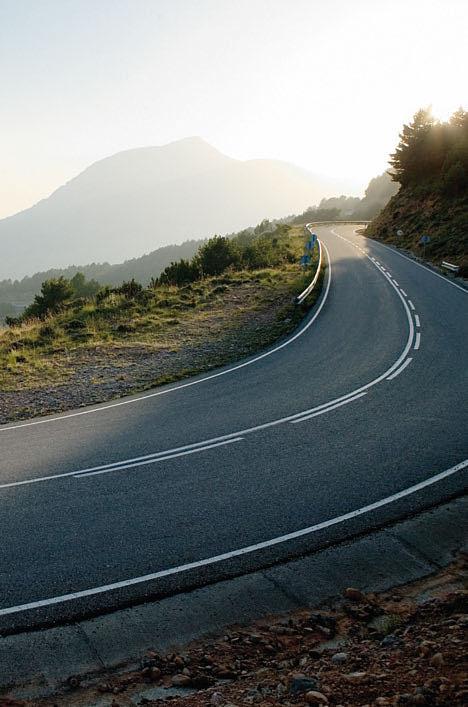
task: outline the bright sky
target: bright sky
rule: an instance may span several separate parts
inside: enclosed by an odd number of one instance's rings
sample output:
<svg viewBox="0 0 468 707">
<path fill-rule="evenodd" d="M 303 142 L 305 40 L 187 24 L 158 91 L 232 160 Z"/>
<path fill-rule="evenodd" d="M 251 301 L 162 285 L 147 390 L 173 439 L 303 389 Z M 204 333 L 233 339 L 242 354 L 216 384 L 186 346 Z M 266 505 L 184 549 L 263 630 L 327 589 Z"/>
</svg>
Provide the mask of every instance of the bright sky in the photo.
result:
<svg viewBox="0 0 468 707">
<path fill-rule="evenodd" d="M 435 114 L 444 117 L 461 104 L 468 107 L 466 36 L 468 32 L 468 2 L 464 0 L 0 0 L 0 218 L 33 204 L 98 159 L 131 147 L 163 144 L 186 136 L 199 135 L 226 154 L 241 159 L 264 157 L 285 159 L 316 173 L 335 177 L 353 193 L 361 192 L 370 178 L 386 169 L 387 154 L 393 150 L 403 121 L 408 121 L 419 107 L 432 103 Z"/>
</svg>

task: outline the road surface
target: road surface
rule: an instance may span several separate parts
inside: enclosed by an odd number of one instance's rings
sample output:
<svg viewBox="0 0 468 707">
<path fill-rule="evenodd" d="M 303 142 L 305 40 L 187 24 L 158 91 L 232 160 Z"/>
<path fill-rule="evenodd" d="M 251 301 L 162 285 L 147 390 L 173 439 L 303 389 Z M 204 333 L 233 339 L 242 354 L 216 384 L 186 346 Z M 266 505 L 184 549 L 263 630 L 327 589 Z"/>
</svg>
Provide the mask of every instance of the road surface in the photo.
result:
<svg viewBox="0 0 468 707">
<path fill-rule="evenodd" d="M 369 529 L 460 492 L 466 485 L 468 462 L 468 427 L 467 390 L 468 292 L 383 245 L 355 234 L 353 225 L 317 228 L 329 261 L 321 298 L 294 336 L 259 356 L 197 378 L 102 406 L 0 427 L 0 557 L 0 630 L 13 630 L 63 620 L 195 586 L 262 566 Z"/>
</svg>

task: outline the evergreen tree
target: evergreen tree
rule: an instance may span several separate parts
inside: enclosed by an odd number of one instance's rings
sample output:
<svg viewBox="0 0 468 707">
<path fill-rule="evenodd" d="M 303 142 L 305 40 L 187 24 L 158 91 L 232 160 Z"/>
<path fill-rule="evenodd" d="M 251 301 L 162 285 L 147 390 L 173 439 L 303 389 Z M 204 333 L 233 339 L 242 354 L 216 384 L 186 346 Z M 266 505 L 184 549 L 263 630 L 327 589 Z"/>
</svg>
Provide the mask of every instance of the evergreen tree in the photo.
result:
<svg viewBox="0 0 468 707">
<path fill-rule="evenodd" d="M 427 144 L 427 138 L 434 124 L 430 108 L 428 107 L 417 112 L 409 125 L 404 125 L 399 137 L 400 141 L 395 151 L 391 156 L 389 161 L 393 170 L 391 174 L 393 180 L 398 182 L 403 185 L 406 185 L 418 178 L 422 171 L 425 160 L 424 155 Z"/>
</svg>

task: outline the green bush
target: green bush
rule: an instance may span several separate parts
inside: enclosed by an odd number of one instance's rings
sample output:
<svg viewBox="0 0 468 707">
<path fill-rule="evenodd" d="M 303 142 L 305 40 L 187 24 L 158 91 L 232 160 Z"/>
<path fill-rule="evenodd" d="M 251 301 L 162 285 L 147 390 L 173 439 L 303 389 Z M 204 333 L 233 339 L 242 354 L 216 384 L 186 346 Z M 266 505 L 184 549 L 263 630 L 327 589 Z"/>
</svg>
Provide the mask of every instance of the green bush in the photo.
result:
<svg viewBox="0 0 468 707">
<path fill-rule="evenodd" d="M 62 277 L 43 281 L 41 288 L 41 293 L 35 296 L 33 303 L 23 312 L 21 319 L 25 320 L 32 317 L 43 317 L 50 313 L 57 312 L 67 304 L 71 299 L 73 295 L 73 290 L 68 280 Z"/>
<path fill-rule="evenodd" d="M 40 328 L 38 332 L 39 339 L 46 340 L 53 339 L 57 336 L 57 332 L 56 328 L 52 325 L 48 324 L 43 324 Z"/>
<path fill-rule="evenodd" d="M 143 291 L 143 286 L 133 278 L 129 281 L 123 282 L 122 285 L 114 290 L 117 293 L 123 295 L 127 299 L 136 299 L 142 295 Z"/>
<path fill-rule="evenodd" d="M 86 328 L 86 323 L 81 320 L 77 319 L 73 319 L 63 325 L 63 328 L 68 331 L 74 331 L 81 330 L 85 328 Z"/>
<path fill-rule="evenodd" d="M 225 237 L 219 236 L 214 236 L 205 243 L 199 250 L 194 262 L 198 264 L 201 272 L 204 276 L 219 275 L 232 266 L 239 266 L 241 259 L 240 253 L 236 244 L 231 240 Z"/>
<path fill-rule="evenodd" d="M 200 270 L 196 261 L 190 261 L 182 259 L 167 266 L 159 278 L 159 283 L 180 286 L 196 281 L 200 278 Z"/>
</svg>

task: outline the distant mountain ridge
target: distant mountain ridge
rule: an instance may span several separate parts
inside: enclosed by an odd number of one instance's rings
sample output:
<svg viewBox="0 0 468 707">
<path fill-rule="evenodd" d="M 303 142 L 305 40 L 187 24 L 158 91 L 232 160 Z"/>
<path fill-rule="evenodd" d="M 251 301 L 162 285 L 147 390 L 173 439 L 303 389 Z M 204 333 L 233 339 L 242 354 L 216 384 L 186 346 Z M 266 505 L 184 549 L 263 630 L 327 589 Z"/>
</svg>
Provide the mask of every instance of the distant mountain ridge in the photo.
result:
<svg viewBox="0 0 468 707">
<path fill-rule="evenodd" d="M 19 280 L 0 280 L 0 322 L 4 313 L 11 314 L 20 311 L 33 300 L 34 296 L 40 291 L 41 285 L 45 280 L 62 276 L 70 280 L 78 272 L 83 273 L 87 280 L 92 279 L 96 280 L 100 283 L 114 286 L 119 285 L 125 280 L 133 278 L 145 285 L 149 283 L 152 277 L 156 277 L 173 261 L 192 258 L 204 240 L 191 240 L 180 244 L 165 246 L 143 256 L 134 258 L 118 264 L 100 263 L 92 263 L 84 265 L 69 265 L 63 268 L 53 268 L 35 273 L 31 276 L 26 276 Z M 16 304 L 16 309 L 6 306 Z"/>
<path fill-rule="evenodd" d="M 74 262 L 121 262 L 138 254 L 155 250 L 161 246 L 238 230 L 267 217 L 272 218 L 300 212 L 309 205 L 332 193 L 332 187 L 307 172 L 285 162 L 270 160 L 241 161 L 226 156 L 201 139 L 194 136 L 160 147 L 144 147 L 125 151 L 96 162 L 34 206 L 13 216 L 0 220 L 0 278 L 19 278 L 35 272 L 64 267 Z"/>
</svg>

